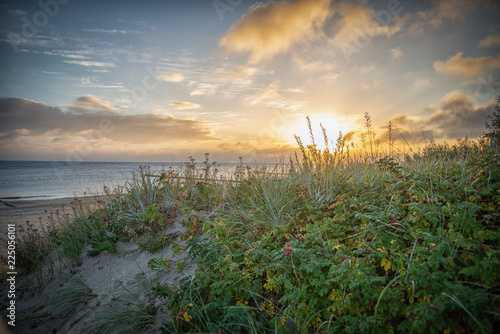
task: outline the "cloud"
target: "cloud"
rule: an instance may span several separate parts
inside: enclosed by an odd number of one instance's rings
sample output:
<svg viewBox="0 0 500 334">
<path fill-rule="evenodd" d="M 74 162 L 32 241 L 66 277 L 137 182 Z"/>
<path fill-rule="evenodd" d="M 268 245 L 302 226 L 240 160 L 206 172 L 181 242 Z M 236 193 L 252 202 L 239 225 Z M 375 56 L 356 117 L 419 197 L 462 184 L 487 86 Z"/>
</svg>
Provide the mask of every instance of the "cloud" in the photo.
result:
<svg viewBox="0 0 500 334">
<path fill-rule="evenodd" d="M 65 50 L 57 50 L 45 51 L 29 50 L 31 51 L 26 50 L 26 52 L 28 52 L 36 54 L 42 54 L 52 56 L 58 56 L 73 59 L 84 59 L 88 58 L 84 55 L 80 54 L 75 54 Z"/>
<path fill-rule="evenodd" d="M 493 114 L 495 102 L 492 100 L 488 105 L 482 106 L 475 106 L 471 98 L 462 91 L 454 91 L 449 93 L 443 98 L 439 107 L 435 105 L 429 105 L 424 108 L 425 116 L 420 116 L 397 115 L 390 120 L 396 133 L 401 133 L 406 139 L 411 138 L 414 142 L 419 143 L 431 138 L 436 139 L 454 139 L 467 136 L 476 137 L 481 135 L 485 130 L 485 124 L 488 115 Z"/>
<path fill-rule="evenodd" d="M 163 74 L 158 76 L 158 78 L 164 81 L 171 82 L 181 82 L 185 79 L 184 75 L 183 75 L 179 73 L 170 73 L 168 74 Z"/>
<path fill-rule="evenodd" d="M 30 150 L 44 149 L 48 152 L 53 152 L 59 149 L 68 151 L 74 149 L 75 145 L 91 144 L 97 152 L 100 144 L 116 147 L 127 145 L 131 149 L 139 145 L 158 145 L 166 142 L 170 144 L 197 141 L 207 141 L 218 140 L 208 122 L 173 117 L 168 115 L 150 114 L 133 115 L 125 116 L 115 111 L 110 110 L 115 108 L 102 106 L 102 110 L 93 112 L 71 113 L 30 100 L 14 98 L 0 99 L 0 152 L 9 147 L 20 149 L 29 141 Z M 53 146 L 52 142 L 61 142 L 60 146 Z"/>
<path fill-rule="evenodd" d="M 331 30 L 331 34 L 330 43 L 343 48 L 354 43 L 366 43 L 366 39 L 380 36 L 384 36 L 389 37 L 402 30 L 407 20 L 407 16 L 394 15 L 389 20 L 382 18 L 377 19 L 375 12 L 367 5 L 366 1 L 361 1 L 357 3 L 340 3 L 335 6 L 335 10 L 338 17 L 334 19 L 334 23 Z M 387 20 L 386 24 L 381 20 Z"/>
<path fill-rule="evenodd" d="M 0 41 L 12 44 L 16 46 L 17 48 L 22 47 L 50 48 L 63 47 L 64 43 L 63 39 L 58 36 L 47 35 L 43 35 L 39 34 L 34 37 L 30 38 L 24 34 L 17 32 L 10 32 L 5 36 L 0 37 Z M 22 52 L 27 52 L 27 50 L 23 49 L 18 50 Z"/>
<path fill-rule="evenodd" d="M 258 3 L 252 6 L 229 30 L 219 41 L 219 45 L 233 52 L 251 52 L 249 61 L 253 63 L 270 58 L 280 53 L 286 52 L 293 46 L 306 40 L 314 38 L 320 28 L 331 14 L 329 6 L 331 0 L 297 0 L 288 2 L 282 1 L 278 2 L 270 1 L 266 3 Z"/>
<path fill-rule="evenodd" d="M 500 45 L 500 34 L 495 34 L 497 35 L 490 35 L 488 36 L 484 39 L 478 42 L 477 47 L 480 48 L 489 48 L 491 47 Z"/>
<path fill-rule="evenodd" d="M 21 136 L 27 136 L 31 134 L 33 132 L 27 129 L 17 129 L 10 132 L 4 134 L 0 134 L 0 141 L 8 139 L 14 139 Z"/>
<path fill-rule="evenodd" d="M 98 98 L 91 95 L 85 95 L 87 96 L 82 96 L 76 99 L 73 105 L 67 107 L 70 110 L 78 113 L 91 112 L 95 112 L 99 111 L 106 112 L 110 112 L 125 108 L 128 106 L 113 106 L 110 102 L 102 100 Z"/>
<path fill-rule="evenodd" d="M 193 96 L 204 95 L 206 94 L 202 91 L 198 90 L 194 90 L 190 92 L 190 96 Z"/>
<path fill-rule="evenodd" d="M 200 108 L 201 106 L 198 104 L 193 103 L 189 102 L 173 102 L 168 104 L 173 107 L 177 110 L 181 110 L 192 109 Z"/>
<path fill-rule="evenodd" d="M 63 61 L 66 63 L 70 64 L 74 64 L 87 67 L 116 67 L 116 65 L 112 63 L 105 62 L 89 61 L 81 60 L 83 61 L 70 60 L 72 61 Z"/>
<path fill-rule="evenodd" d="M 256 74 L 258 70 L 257 68 L 248 66 L 237 66 L 231 69 L 226 73 L 224 69 L 222 69 L 223 77 L 225 79 L 230 81 L 233 80 L 244 80 Z"/>
<path fill-rule="evenodd" d="M 280 81 L 275 81 L 267 86 L 257 95 L 252 98 L 250 102 L 253 106 L 254 105 L 261 102 L 261 101 L 266 100 L 275 99 L 280 97 L 278 90 L 280 86 Z"/>
<path fill-rule="evenodd" d="M 412 29 L 416 31 L 422 31 L 428 26 L 436 28 L 442 25 L 446 21 L 450 22 L 457 21 L 465 21 L 468 15 L 469 15 L 479 7 L 490 2 L 487 0 L 479 0 L 475 1 L 467 0 L 433 0 L 434 6 L 430 9 L 426 11 L 422 11 L 417 13 L 419 20 Z"/>
<path fill-rule="evenodd" d="M 329 71 L 335 68 L 335 64 L 325 62 L 321 61 L 315 61 L 309 62 L 302 58 L 297 55 L 294 55 L 293 59 L 296 64 L 301 71 Z"/>
<path fill-rule="evenodd" d="M 402 50 L 401 52 L 401 47 L 397 47 L 399 48 L 394 48 L 390 50 L 391 56 L 393 59 L 397 59 L 401 57 L 403 54 Z"/>
<path fill-rule="evenodd" d="M 429 78 L 416 78 L 413 82 L 413 86 L 416 87 L 423 87 L 431 85 L 429 84 L 431 83 Z"/>
<path fill-rule="evenodd" d="M 104 33 L 117 34 L 117 33 L 122 34 L 127 34 L 132 33 L 136 34 L 141 32 L 140 31 L 128 30 L 120 30 L 112 29 L 114 30 L 102 29 L 83 29 L 83 31 L 88 32 Z"/>
<path fill-rule="evenodd" d="M 451 75 L 465 77 L 470 77 L 479 75 L 483 74 L 484 70 L 489 69 L 493 69 L 500 68 L 500 53 L 497 58 L 489 57 L 481 57 L 477 58 L 469 57 L 463 58 L 463 52 L 458 52 L 457 54 L 445 61 L 438 61 L 434 62 L 434 69 L 439 73 L 446 75 Z"/>
</svg>

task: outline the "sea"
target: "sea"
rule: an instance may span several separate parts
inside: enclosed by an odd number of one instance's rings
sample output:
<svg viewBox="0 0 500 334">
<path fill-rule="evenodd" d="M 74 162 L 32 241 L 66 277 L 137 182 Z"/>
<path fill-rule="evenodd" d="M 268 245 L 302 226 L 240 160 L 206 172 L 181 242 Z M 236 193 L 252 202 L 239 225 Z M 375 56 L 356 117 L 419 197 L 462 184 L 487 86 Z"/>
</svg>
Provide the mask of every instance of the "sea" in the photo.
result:
<svg viewBox="0 0 500 334">
<path fill-rule="evenodd" d="M 148 166 L 152 174 L 158 174 L 163 170 L 173 170 L 181 172 L 185 166 L 184 162 L 98 162 L 86 161 L 76 162 L 54 161 L 0 161 L 0 199 L 53 199 L 77 196 L 86 196 L 98 194 L 102 194 L 105 186 L 111 189 L 122 186 L 132 180 L 133 173 L 139 172 L 141 166 Z M 230 173 L 239 165 L 235 163 L 222 163 L 217 166 L 220 175 Z M 204 164 L 196 164 L 196 170 L 202 168 Z"/>
</svg>

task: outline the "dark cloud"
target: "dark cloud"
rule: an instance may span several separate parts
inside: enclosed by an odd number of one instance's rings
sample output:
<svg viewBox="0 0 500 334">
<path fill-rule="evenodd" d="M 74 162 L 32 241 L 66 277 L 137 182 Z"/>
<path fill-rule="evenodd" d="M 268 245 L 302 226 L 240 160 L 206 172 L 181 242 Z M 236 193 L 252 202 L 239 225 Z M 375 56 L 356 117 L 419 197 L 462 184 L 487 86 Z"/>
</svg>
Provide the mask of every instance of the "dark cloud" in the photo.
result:
<svg viewBox="0 0 500 334">
<path fill-rule="evenodd" d="M 414 117 L 406 115 L 397 115 L 391 119 L 395 137 L 400 140 L 409 138 L 416 143 L 423 142 L 431 138 L 438 139 L 455 139 L 467 136 L 474 138 L 479 136 L 485 132 L 485 124 L 488 116 L 494 112 L 494 100 L 486 106 L 475 106 L 471 98 L 461 91 L 455 91 L 446 95 L 442 101 L 440 107 L 434 106 L 428 106 L 424 108 L 427 112 L 427 116 L 418 117 Z M 388 135 L 386 130 L 382 135 L 381 139 L 386 140 Z"/>
<path fill-rule="evenodd" d="M 86 112 L 104 111 L 108 112 L 115 111 L 122 108 L 120 106 L 114 106 L 110 103 L 106 101 L 102 100 L 91 95 L 85 95 L 87 96 L 82 96 L 76 99 L 74 105 L 68 107 L 68 109 L 77 112 L 81 113 Z"/>
<path fill-rule="evenodd" d="M 134 115 L 124 116 L 117 112 L 117 107 L 111 107 L 108 102 L 86 96 L 76 100 L 75 105 L 68 108 L 71 112 L 48 106 L 31 100 L 15 98 L 8 98 L 0 99 L 0 142 L 9 139 L 14 139 L 20 136 L 45 136 L 57 141 L 69 135 L 96 138 L 106 138 L 113 141 L 135 144 L 162 143 L 177 140 L 188 141 L 205 140 L 217 140 L 208 124 L 200 121 L 175 118 L 171 116 L 163 116 L 154 114 Z"/>
</svg>

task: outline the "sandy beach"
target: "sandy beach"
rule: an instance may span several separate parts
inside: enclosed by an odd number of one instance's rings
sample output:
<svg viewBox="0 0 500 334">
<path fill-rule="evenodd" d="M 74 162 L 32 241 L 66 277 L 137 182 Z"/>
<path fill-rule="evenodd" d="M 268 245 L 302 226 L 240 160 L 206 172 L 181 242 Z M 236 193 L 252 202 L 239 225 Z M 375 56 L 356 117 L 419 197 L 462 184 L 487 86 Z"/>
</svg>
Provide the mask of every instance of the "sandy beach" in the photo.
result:
<svg viewBox="0 0 500 334">
<path fill-rule="evenodd" d="M 49 224 L 50 218 L 51 215 L 55 215 L 57 211 L 70 213 L 71 211 L 70 204 L 73 198 L 63 198 L 59 199 L 37 200 L 3 200 L 0 204 L 0 252 L 6 250 L 7 230 L 8 224 L 16 224 L 16 231 L 21 227 L 25 226 L 26 222 L 30 222 L 35 228 L 39 229 Z"/>
<path fill-rule="evenodd" d="M 14 223 L 18 225 L 23 224 L 27 221 L 34 223 L 38 223 L 42 218 L 42 221 L 48 220 L 49 215 L 57 213 L 56 211 L 62 212 L 64 210 L 71 213 L 70 204 L 75 198 L 59 198 L 57 199 L 35 200 L 3 200 L 0 204 L 0 221 L 3 230 L 5 224 Z"/>
<path fill-rule="evenodd" d="M 42 229 L 48 226 L 51 221 L 50 216 L 55 217 L 58 213 L 60 216 L 67 215 L 72 215 L 71 203 L 77 198 L 74 197 L 70 197 L 66 198 L 62 198 L 41 200 L 3 200 L 0 203 L 0 238 L 1 242 L 0 247 L 0 251 L 5 251 L 7 227 L 8 224 L 16 224 L 16 229 L 26 226 L 26 222 L 33 224 L 33 228 Z"/>
<path fill-rule="evenodd" d="M 4 329 L 0 320 L 0 333 L 79 333 L 93 324 L 98 310 L 116 306 L 118 300 L 128 300 L 133 296 L 142 303 L 147 303 L 147 295 L 143 290 L 143 282 L 156 282 L 170 286 L 179 286 L 181 279 L 193 276 L 196 269 L 196 264 L 187 252 L 176 253 L 168 247 L 152 254 L 140 248 L 136 242 L 116 242 L 116 252 L 109 254 L 105 252 L 97 256 L 89 256 L 86 251 L 89 247 L 83 250 L 78 262 L 58 256 L 55 252 L 50 256 L 51 262 L 43 271 L 42 282 L 36 280 L 36 275 L 26 276 L 17 275 L 16 292 L 16 308 L 18 316 L 15 329 L 10 328 Z M 2 231 L 2 247 L 6 249 L 6 239 L 7 225 L 13 223 L 18 227 L 24 226 L 27 220 L 36 228 L 40 228 L 40 224 L 50 224 L 52 216 L 72 213 L 72 202 L 79 200 L 86 205 L 101 202 L 95 197 L 85 197 L 83 198 L 68 198 L 44 200 L 14 200 L 0 203 L 0 219 Z M 85 302 L 67 316 L 40 320 L 35 315 L 43 313 L 49 301 L 61 291 L 63 285 L 68 283 L 69 274 L 86 286 L 88 297 Z M 186 248 L 185 242 L 181 238 L 186 229 L 180 222 L 187 217 L 179 216 L 168 230 L 163 233 L 173 236 L 174 241 Z M 151 268 L 148 263 L 155 258 L 169 259 L 170 269 L 160 272 Z M 158 310 L 156 317 L 157 321 L 165 321 L 170 319 L 170 313 L 163 304 L 159 303 L 154 305 Z M 0 299 L 0 309 L 5 310 L 9 302 L 6 293 Z M 180 272 L 174 269 L 180 260 L 184 269 Z M 6 291 L 5 281 L 0 279 L 0 290 Z"/>
</svg>

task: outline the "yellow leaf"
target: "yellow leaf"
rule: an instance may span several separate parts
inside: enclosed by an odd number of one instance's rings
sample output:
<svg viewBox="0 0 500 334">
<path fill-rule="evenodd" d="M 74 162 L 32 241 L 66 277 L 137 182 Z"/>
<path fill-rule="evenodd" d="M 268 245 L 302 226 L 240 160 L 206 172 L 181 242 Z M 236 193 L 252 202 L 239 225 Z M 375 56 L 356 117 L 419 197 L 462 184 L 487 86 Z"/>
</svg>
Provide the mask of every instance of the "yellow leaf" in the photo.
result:
<svg viewBox="0 0 500 334">
<path fill-rule="evenodd" d="M 184 319 L 188 322 L 191 322 L 189 321 L 193 318 L 186 312 L 184 312 L 183 315 Z"/>
<path fill-rule="evenodd" d="M 391 263 L 389 259 L 385 258 L 383 258 L 381 262 L 381 266 L 387 271 L 391 269 Z"/>
<path fill-rule="evenodd" d="M 377 250 L 378 250 L 386 254 L 387 254 L 387 249 L 386 251 L 385 247 L 381 247 L 383 248 L 377 248 Z"/>
</svg>

